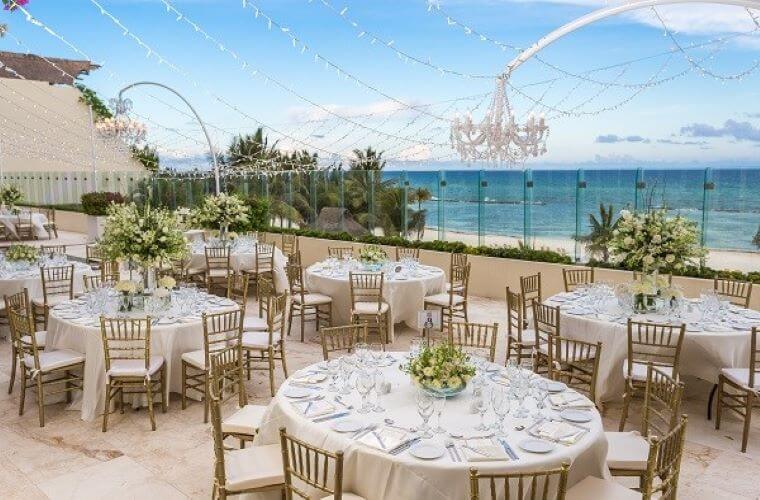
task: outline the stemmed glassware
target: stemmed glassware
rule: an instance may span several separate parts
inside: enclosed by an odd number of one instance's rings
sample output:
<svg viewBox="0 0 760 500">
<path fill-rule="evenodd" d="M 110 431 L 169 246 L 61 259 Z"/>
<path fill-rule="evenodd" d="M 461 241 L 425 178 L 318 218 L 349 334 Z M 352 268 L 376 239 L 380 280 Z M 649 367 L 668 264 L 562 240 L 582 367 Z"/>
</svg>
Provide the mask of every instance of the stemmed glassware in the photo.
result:
<svg viewBox="0 0 760 500">
<path fill-rule="evenodd" d="M 422 349 L 422 342 L 423 342 L 421 338 L 413 338 L 410 342 L 410 349 L 409 354 L 412 359 L 417 357 L 420 353 Z"/>
<path fill-rule="evenodd" d="M 373 408 L 372 404 L 371 404 L 368 399 L 369 394 L 375 386 L 375 379 L 372 373 L 368 370 L 359 369 L 356 384 L 358 392 L 360 393 L 362 402 L 361 406 L 357 411 L 360 413 L 365 414 L 371 412 Z"/>
<path fill-rule="evenodd" d="M 353 367 L 350 360 L 347 356 L 342 356 L 339 360 L 339 366 L 341 377 L 342 382 L 342 386 L 340 390 L 340 394 L 347 395 L 351 393 L 350 382 L 353 371 Z"/>
<path fill-rule="evenodd" d="M 381 405 L 381 397 L 383 393 L 384 389 L 385 382 L 385 378 L 381 370 L 376 369 L 373 374 L 373 378 L 374 382 L 373 389 L 376 395 L 376 399 L 374 407 L 374 412 L 379 413 L 385 412 L 385 408 Z"/>
<path fill-rule="evenodd" d="M 504 421 L 510 409 L 510 402 L 508 394 L 504 389 L 497 387 L 493 387 L 491 391 L 491 402 L 492 408 L 497 417 L 494 426 L 495 429 L 498 434 L 502 435 L 506 434 L 504 427 Z"/>
<path fill-rule="evenodd" d="M 430 430 L 428 422 L 434 411 L 434 397 L 422 389 L 418 389 L 415 396 L 415 401 L 418 413 L 423 421 L 422 425 L 418 429 L 418 430 L 422 438 L 431 438 L 433 435 Z"/>
<path fill-rule="evenodd" d="M 441 434 L 446 432 L 446 429 L 443 428 L 441 420 L 443 411 L 445 407 L 446 403 L 446 397 L 440 397 L 435 399 L 434 405 L 434 409 L 436 417 L 436 421 L 437 425 L 433 430 L 436 434 Z"/>
<path fill-rule="evenodd" d="M 537 419 L 543 417 L 543 411 L 545 407 L 545 401 L 548 394 L 548 390 L 546 382 L 543 380 L 538 380 L 534 385 L 532 394 L 535 400 L 536 404 L 536 410 L 533 416 Z"/>
<path fill-rule="evenodd" d="M 327 362 L 327 371 L 330 376 L 331 381 L 328 387 L 328 392 L 338 392 L 339 389 L 337 383 L 338 379 L 340 375 L 340 361 L 337 359 L 332 359 Z"/>
<path fill-rule="evenodd" d="M 485 415 L 488 410 L 488 403 L 489 403 L 487 395 L 482 390 L 474 396 L 473 404 L 473 408 L 480 414 L 480 420 L 479 424 L 474 428 L 480 431 L 484 431 L 488 430 L 488 426 L 485 423 Z"/>
</svg>

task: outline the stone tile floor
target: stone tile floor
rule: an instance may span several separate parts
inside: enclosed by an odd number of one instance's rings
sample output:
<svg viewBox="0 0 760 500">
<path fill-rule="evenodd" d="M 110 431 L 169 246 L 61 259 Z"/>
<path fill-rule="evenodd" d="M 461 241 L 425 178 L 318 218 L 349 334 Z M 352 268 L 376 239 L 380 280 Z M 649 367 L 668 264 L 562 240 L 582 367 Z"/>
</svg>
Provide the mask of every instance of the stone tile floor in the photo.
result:
<svg viewBox="0 0 760 500">
<path fill-rule="evenodd" d="M 168 413 L 157 413 L 157 430 L 151 433 L 146 412 L 129 410 L 123 415 L 116 413 L 110 418 L 108 433 L 101 433 L 101 421 L 83 422 L 76 411 L 67 411 L 62 404 L 49 405 L 46 410 L 46 427 L 39 428 L 33 393 L 28 394 L 26 414 L 18 417 L 18 384 L 11 395 L 7 394 L 10 354 L 8 341 L 3 339 L 0 343 L 0 498 L 102 499 L 139 498 L 144 499 L 211 498 L 213 452 L 210 426 L 203 423 L 202 404 L 193 401 L 185 411 L 181 410 L 178 394 L 173 396 Z M 711 384 L 694 379 L 687 379 L 685 410 L 690 416 L 678 497 L 691 500 L 712 499 L 760 499 L 760 416 L 756 414 L 747 454 L 740 453 L 741 423 L 727 413 L 720 433 L 705 418 L 706 401 Z M 321 349 L 312 326 L 307 326 L 307 342 L 299 342 L 295 331 L 287 345 L 289 366 L 293 371 L 321 359 Z M 471 301 L 471 321 L 503 322 L 503 304 L 498 301 L 475 298 Z M 265 404 L 270 400 L 265 373 L 259 373 L 246 385 L 252 403 Z M 397 340 L 389 348 L 404 351 L 416 332 L 406 327 L 397 327 Z M 606 408 L 605 425 L 608 430 L 617 430 L 620 405 L 614 402 Z M 505 342 L 502 333 L 498 344 L 499 362 L 504 362 Z M 636 424 L 637 410 L 633 406 L 631 428 Z M 282 373 L 277 371 L 277 384 L 282 382 Z"/>
</svg>

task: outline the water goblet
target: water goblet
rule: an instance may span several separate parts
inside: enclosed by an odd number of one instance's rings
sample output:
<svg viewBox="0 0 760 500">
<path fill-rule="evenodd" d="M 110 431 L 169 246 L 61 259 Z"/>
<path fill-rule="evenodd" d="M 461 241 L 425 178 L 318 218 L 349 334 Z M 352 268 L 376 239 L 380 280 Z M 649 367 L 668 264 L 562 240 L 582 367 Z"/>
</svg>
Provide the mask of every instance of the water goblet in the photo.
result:
<svg viewBox="0 0 760 500">
<path fill-rule="evenodd" d="M 329 376 L 330 374 L 331 381 L 328 387 L 328 392 L 337 392 L 339 389 L 337 383 L 338 379 L 340 375 L 340 361 L 337 359 L 330 359 L 327 364 L 327 369 Z"/>
<path fill-rule="evenodd" d="M 368 344 L 363 342 L 359 342 L 354 345 L 354 352 L 357 359 L 359 365 L 365 364 L 367 360 L 367 356 L 369 348 Z"/>
<path fill-rule="evenodd" d="M 496 432 L 500 435 L 505 435 L 506 433 L 504 426 L 504 421 L 510 409 L 510 400 L 507 393 L 504 389 L 497 387 L 493 387 L 491 393 L 491 402 L 492 408 L 497 418 L 493 426 Z"/>
<path fill-rule="evenodd" d="M 375 403 L 374 408 L 374 412 L 379 413 L 385 412 L 385 409 L 382 405 L 381 401 L 381 397 L 383 393 L 385 384 L 385 378 L 381 370 L 375 370 L 373 374 L 374 382 L 373 389 L 376 395 Z"/>
<path fill-rule="evenodd" d="M 377 366 L 383 358 L 385 354 L 384 348 L 382 343 L 374 342 L 369 345 L 369 351 L 370 357 L 373 363 Z"/>
<path fill-rule="evenodd" d="M 361 396 L 361 406 L 357 412 L 364 414 L 369 413 L 373 408 L 368 399 L 369 394 L 375 386 L 375 381 L 372 373 L 367 370 L 359 370 L 358 373 L 356 382 L 357 390 Z"/>
<path fill-rule="evenodd" d="M 484 391 L 481 390 L 474 398 L 473 403 L 473 407 L 477 412 L 480 416 L 480 420 L 479 424 L 475 428 L 475 430 L 482 431 L 486 431 L 489 427 L 485 423 L 485 415 L 488 410 L 488 398 Z"/>
<path fill-rule="evenodd" d="M 533 417 L 537 419 L 541 418 L 545 407 L 545 401 L 547 397 L 548 393 L 547 385 L 544 380 L 540 380 L 534 384 L 533 391 L 533 397 L 536 403 L 536 410 L 534 413 Z"/>
<path fill-rule="evenodd" d="M 422 389 L 418 389 L 415 395 L 415 400 L 417 411 L 423 422 L 421 426 L 417 429 L 421 437 L 426 438 L 431 438 L 433 435 L 430 430 L 428 422 L 434 411 L 434 397 L 424 390 Z"/>
<path fill-rule="evenodd" d="M 442 414 L 446 404 L 446 397 L 440 397 L 435 399 L 434 406 L 434 410 L 436 417 L 436 427 L 432 430 L 437 434 L 441 434 L 446 432 L 446 429 L 442 427 L 442 421 L 441 423 Z"/>
<path fill-rule="evenodd" d="M 345 395 L 349 395 L 351 392 L 351 387 L 350 382 L 354 367 L 347 356 L 342 356 L 339 360 L 340 371 L 342 383 L 342 386 L 340 390 L 340 394 Z"/>
</svg>

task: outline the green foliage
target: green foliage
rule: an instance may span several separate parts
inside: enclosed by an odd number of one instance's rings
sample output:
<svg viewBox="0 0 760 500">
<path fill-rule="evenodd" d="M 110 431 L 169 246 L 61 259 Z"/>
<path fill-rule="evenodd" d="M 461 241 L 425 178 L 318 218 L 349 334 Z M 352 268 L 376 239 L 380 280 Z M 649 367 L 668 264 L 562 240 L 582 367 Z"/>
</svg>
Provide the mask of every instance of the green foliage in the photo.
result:
<svg viewBox="0 0 760 500">
<path fill-rule="evenodd" d="M 133 158 L 140 162 L 147 171 L 154 173 L 158 171 L 160 166 L 160 161 L 158 153 L 156 149 L 148 145 L 146 145 L 141 148 L 134 146 L 130 148 Z"/>
<path fill-rule="evenodd" d="M 614 217 L 615 212 L 612 205 L 606 206 L 602 203 L 599 204 L 599 219 L 593 214 L 589 214 L 589 220 L 591 227 L 591 231 L 586 235 L 578 237 L 579 241 L 585 243 L 586 251 L 594 258 L 601 256 L 603 262 L 609 262 L 610 253 L 609 250 L 609 244 L 618 225 L 619 220 Z"/>
<path fill-rule="evenodd" d="M 374 151 L 372 147 L 367 147 L 367 150 L 354 149 L 353 152 L 356 157 L 355 159 L 351 160 L 350 165 L 351 170 L 376 171 L 383 170 L 386 165 L 386 160 L 382 159 L 383 152 Z"/>
<path fill-rule="evenodd" d="M 104 216 L 108 214 L 109 207 L 113 204 L 122 204 L 125 202 L 124 198 L 120 193 L 114 192 L 92 192 L 81 195 L 81 201 L 82 209 L 85 214 L 96 216 Z"/>
<path fill-rule="evenodd" d="M 269 226 L 270 214 L 270 206 L 269 201 L 265 198 L 250 197 L 244 201 L 248 208 L 249 230 L 259 231 L 264 230 Z"/>
<path fill-rule="evenodd" d="M 95 121 L 102 120 L 108 118 L 113 118 L 113 115 L 111 111 L 94 90 L 91 89 L 80 83 L 75 84 L 76 88 L 80 90 L 81 94 L 79 101 L 92 108 Z"/>
<path fill-rule="evenodd" d="M 759 226 L 757 231 L 753 238 L 752 243 L 760 249 L 760 226 Z"/>
<path fill-rule="evenodd" d="M 718 270 L 705 266 L 696 266 L 690 265 L 672 273 L 672 275 L 705 279 L 722 278 L 738 279 L 760 284 L 760 271 L 753 271 L 746 273 L 736 270 Z M 612 269 L 634 271 L 639 269 L 631 269 L 624 266 L 611 263 L 591 259 L 587 264 L 588 266 Z"/>
</svg>

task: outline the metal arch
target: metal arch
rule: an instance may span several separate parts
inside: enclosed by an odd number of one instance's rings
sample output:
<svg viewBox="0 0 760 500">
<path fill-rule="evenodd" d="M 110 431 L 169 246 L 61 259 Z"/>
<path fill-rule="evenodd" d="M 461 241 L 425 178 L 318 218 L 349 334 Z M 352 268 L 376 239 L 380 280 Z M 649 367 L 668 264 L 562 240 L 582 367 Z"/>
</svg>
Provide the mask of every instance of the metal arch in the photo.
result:
<svg viewBox="0 0 760 500">
<path fill-rule="evenodd" d="M 512 72 L 537 53 L 564 36 L 587 25 L 603 19 L 629 11 L 649 7 L 672 4 L 695 3 L 730 5 L 754 9 L 760 9 L 760 0 L 641 0 L 600 9 L 578 18 L 549 33 L 529 48 L 522 52 L 507 65 L 502 77 L 509 78 Z"/>
</svg>

